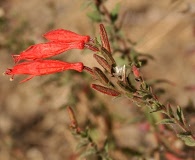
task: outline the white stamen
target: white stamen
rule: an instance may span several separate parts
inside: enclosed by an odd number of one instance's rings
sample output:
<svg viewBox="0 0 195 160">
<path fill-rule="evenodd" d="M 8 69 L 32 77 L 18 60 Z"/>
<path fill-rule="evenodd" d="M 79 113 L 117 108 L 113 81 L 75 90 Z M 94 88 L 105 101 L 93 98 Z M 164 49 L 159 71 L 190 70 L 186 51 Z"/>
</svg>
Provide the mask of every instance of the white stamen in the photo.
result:
<svg viewBox="0 0 195 160">
<path fill-rule="evenodd" d="M 118 66 L 114 67 L 114 71 L 116 73 L 113 73 L 113 75 L 118 77 L 119 80 L 123 81 L 125 79 L 126 75 L 126 66 L 124 65 L 122 66 Z"/>
</svg>

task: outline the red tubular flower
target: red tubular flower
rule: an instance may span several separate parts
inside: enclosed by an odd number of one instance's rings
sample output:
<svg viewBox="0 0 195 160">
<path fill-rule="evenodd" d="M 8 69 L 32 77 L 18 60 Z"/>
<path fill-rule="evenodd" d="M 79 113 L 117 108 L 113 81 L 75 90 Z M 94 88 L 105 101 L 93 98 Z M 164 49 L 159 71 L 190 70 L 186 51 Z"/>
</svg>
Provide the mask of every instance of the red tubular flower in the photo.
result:
<svg viewBox="0 0 195 160">
<path fill-rule="evenodd" d="M 29 80 L 35 76 L 46 75 L 46 74 L 50 74 L 58 72 L 61 72 L 67 70 L 75 70 L 79 72 L 82 72 L 84 67 L 83 65 L 84 64 L 80 62 L 74 63 L 69 63 L 56 60 L 35 60 L 37 61 L 24 62 L 16 65 L 11 69 L 6 69 L 8 70 L 4 73 L 7 75 L 12 75 L 12 80 L 13 78 L 13 76 L 17 74 L 26 74 L 31 76 L 26 79 L 20 82 L 25 82 Z"/>
<path fill-rule="evenodd" d="M 28 60 L 32 60 L 41 59 L 57 55 L 68 50 L 73 49 L 83 49 L 84 47 L 84 42 L 80 41 L 73 42 L 69 43 L 61 42 L 57 41 L 59 42 L 52 42 L 44 43 L 33 45 L 28 48 L 24 51 L 19 54 L 21 55 L 14 55 L 12 56 L 14 60 L 15 63 L 19 62 L 20 60 L 24 60 L 24 59 Z"/>
<path fill-rule="evenodd" d="M 54 41 L 59 41 L 68 42 L 83 41 L 85 43 L 89 42 L 90 38 L 91 37 L 87 36 L 80 35 L 71 31 L 62 29 L 56 29 L 58 30 L 53 30 L 48 32 L 43 35 L 43 38 L 44 36 L 47 40 Z"/>
</svg>

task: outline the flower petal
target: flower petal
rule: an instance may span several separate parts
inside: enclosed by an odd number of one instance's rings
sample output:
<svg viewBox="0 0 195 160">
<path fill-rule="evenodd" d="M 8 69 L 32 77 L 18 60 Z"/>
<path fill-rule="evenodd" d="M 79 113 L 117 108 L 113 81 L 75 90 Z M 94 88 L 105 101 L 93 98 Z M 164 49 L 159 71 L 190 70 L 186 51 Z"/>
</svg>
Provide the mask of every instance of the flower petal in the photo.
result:
<svg viewBox="0 0 195 160">
<path fill-rule="evenodd" d="M 49 74 L 60 72 L 68 70 L 75 70 L 82 73 L 84 66 L 82 62 L 72 63 L 65 62 L 56 60 L 37 60 L 35 61 L 24 62 L 16 65 L 11 69 L 6 69 L 8 70 L 4 73 L 7 75 L 12 75 L 12 79 L 15 74 L 24 74 L 31 75 L 30 77 L 20 82 L 25 82 L 29 80 L 35 76 L 39 76 Z"/>
<path fill-rule="evenodd" d="M 42 43 L 34 45 L 33 45 L 29 47 L 24 51 L 19 54 L 21 55 L 12 55 L 13 58 L 15 63 L 19 62 L 21 60 L 25 60 L 23 59 L 29 60 L 33 60 L 46 58 L 60 54 L 68 50 L 73 49 L 83 49 L 84 47 L 84 42 L 80 41 L 75 42 L 68 43 L 62 42 L 54 42 Z"/>
<path fill-rule="evenodd" d="M 90 38 L 91 37 L 87 36 L 80 35 L 74 32 L 68 30 L 60 29 L 56 29 L 58 30 L 53 30 L 48 32 L 43 35 L 43 38 L 44 36 L 47 40 L 54 41 L 62 41 L 67 42 L 82 41 L 86 43 L 89 42 Z"/>
</svg>

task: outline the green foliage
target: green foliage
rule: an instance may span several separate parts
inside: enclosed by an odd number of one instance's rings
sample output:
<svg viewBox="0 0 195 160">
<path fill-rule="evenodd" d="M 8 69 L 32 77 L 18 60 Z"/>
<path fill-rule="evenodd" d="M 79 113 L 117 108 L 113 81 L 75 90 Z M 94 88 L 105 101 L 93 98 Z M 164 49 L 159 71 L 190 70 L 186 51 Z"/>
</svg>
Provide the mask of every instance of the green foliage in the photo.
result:
<svg viewBox="0 0 195 160">
<path fill-rule="evenodd" d="M 163 119 L 159 122 L 156 124 L 174 124 L 175 122 L 171 119 L 170 119 L 166 118 L 168 119 Z"/>
<path fill-rule="evenodd" d="M 186 145 L 188 146 L 195 147 L 195 137 L 192 136 L 191 133 L 181 133 L 176 135 L 178 136 L 178 137 L 183 140 Z"/>
<path fill-rule="evenodd" d="M 184 124 L 184 118 L 183 111 L 182 111 L 180 106 L 177 106 L 177 110 L 176 111 L 177 115 L 177 119 L 183 124 Z"/>
<path fill-rule="evenodd" d="M 156 125 L 157 124 L 171 125 L 176 127 L 176 135 L 188 146 L 195 146 L 194 137 L 190 130 L 189 126 L 187 124 L 182 110 L 179 106 L 175 108 L 170 105 L 165 105 L 159 101 L 159 97 L 157 97 L 154 87 L 154 83 L 150 85 L 140 73 L 139 75 L 139 70 L 146 65 L 149 60 L 155 60 L 152 56 L 148 54 L 144 54 L 137 52 L 134 48 L 135 43 L 134 43 L 129 39 L 127 38 L 122 29 L 122 25 L 115 23 L 118 20 L 120 8 L 120 3 L 116 4 L 114 8 L 110 12 L 107 8 L 104 1 L 94 1 L 94 5 L 90 4 L 93 10 L 89 13 L 87 15 L 92 21 L 98 23 L 100 22 L 106 24 L 107 33 L 109 33 L 108 39 L 111 44 L 113 53 L 103 44 L 98 42 L 96 37 L 95 40 L 94 46 L 98 48 L 101 56 L 103 57 L 108 64 L 108 70 L 103 67 L 106 71 L 105 72 L 96 70 L 93 71 L 97 79 L 102 85 L 106 86 L 108 83 L 108 78 L 112 85 L 109 87 L 112 87 L 128 98 L 132 101 L 138 106 L 148 108 L 150 112 L 149 113 L 147 109 L 147 119 L 153 127 L 156 132 L 155 134 L 159 134 Z M 106 140 L 104 147 L 101 150 L 87 149 L 83 155 L 87 155 L 98 154 L 104 160 L 111 159 L 106 156 L 108 152 L 108 145 Z M 121 70 L 121 75 L 124 75 L 123 79 L 116 75 L 119 73 L 115 69 L 123 65 L 126 66 L 125 71 Z M 121 55 L 115 61 L 113 54 Z M 86 146 L 86 141 L 85 141 L 79 145 L 82 146 Z M 135 66 L 138 70 L 134 71 L 132 66 Z M 156 123 L 157 119 L 161 121 Z"/>
</svg>

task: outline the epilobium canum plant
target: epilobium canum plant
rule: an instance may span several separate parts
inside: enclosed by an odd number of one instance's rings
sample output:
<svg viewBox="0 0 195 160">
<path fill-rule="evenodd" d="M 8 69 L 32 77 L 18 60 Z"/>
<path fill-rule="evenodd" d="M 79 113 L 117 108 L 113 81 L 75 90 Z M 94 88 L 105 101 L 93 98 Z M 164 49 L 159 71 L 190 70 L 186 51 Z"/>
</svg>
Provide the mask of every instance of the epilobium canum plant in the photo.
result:
<svg viewBox="0 0 195 160">
<path fill-rule="evenodd" d="M 152 115 L 155 112 L 159 112 L 163 115 L 160 124 L 166 124 L 177 127 L 176 135 L 185 142 L 186 145 L 191 146 L 195 146 L 195 136 L 186 121 L 180 106 L 175 109 L 170 105 L 163 104 L 159 101 L 157 95 L 153 91 L 152 87 L 145 81 L 140 71 L 143 64 L 136 55 L 132 56 L 127 64 L 119 65 L 113 56 L 112 51 L 106 30 L 103 24 L 100 24 L 100 43 L 96 38 L 92 38 L 89 36 L 80 35 L 71 31 L 60 29 L 54 30 L 46 33 L 44 36 L 50 42 L 33 45 L 22 52 L 18 55 L 12 55 L 16 64 L 12 69 L 8 69 L 5 72 L 6 75 L 11 75 L 13 80 L 13 76 L 19 74 L 26 74 L 31 76 L 21 82 L 29 80 L 35 76 L 40 76 L 68 70 L 75 70 L 79 72 L 85 71 L 91 75 L 98 83 L 91 84 L 91 88 L 106 95 L 116 97 L 126 97 L 140 107 L 147 107 Z M 102 69 L 97 66 L 86 66 L 81 62 L 75 62 L 73 63 L 47 59 L 71 49 L 88 49 L 94 52 L 93 55 L 94 58 L 102 68 Z M 72 110 L 68 109 L 71 121 L 71 127 L 76 133 L 82 137 L 84 133 L 79 128 Z M 101 158 L 109 157 L 105 151 L 100 152 L 92 139 L 88 134 L 85 134 L 84 138 L 87 138 L 87 142 L 93 144 L 93 154 L 98 154 Z M 132 50 L 131 54 L 136 51 Z"/>
</svg>

